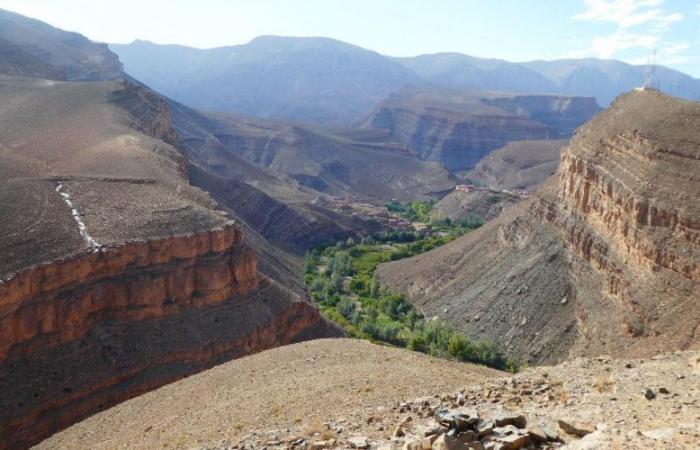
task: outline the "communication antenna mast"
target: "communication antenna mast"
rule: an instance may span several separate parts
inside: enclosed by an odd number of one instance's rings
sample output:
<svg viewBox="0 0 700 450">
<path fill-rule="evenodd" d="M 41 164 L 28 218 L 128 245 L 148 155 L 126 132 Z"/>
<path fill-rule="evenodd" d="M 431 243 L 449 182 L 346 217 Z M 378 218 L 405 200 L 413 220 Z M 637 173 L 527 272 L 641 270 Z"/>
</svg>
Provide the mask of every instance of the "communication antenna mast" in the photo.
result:
<svg viewBox="0 0 700 450">
<path fill-rule="evenodd" d="M 648 57 L 647 61 L 645 79 L 643 86 L 642 86 L 636 90 L 642 90 L 659 91 L 659 84 L 657 76 L 656 55 L 656 49 L 654 49 Z"/>
</svg>

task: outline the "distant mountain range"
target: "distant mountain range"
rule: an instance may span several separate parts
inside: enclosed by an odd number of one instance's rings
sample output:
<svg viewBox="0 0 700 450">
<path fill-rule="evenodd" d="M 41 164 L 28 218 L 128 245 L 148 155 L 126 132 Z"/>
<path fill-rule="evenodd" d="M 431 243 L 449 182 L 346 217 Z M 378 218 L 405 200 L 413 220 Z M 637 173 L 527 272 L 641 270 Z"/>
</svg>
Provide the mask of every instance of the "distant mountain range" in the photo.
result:
<svg viewBox="0 0 700 450">
<path fill-rule="evenodd" d="M 130 44 L 111 44 L 110 48 L 118 54 L 127 72 L 159 91 L 179 101 L 201 109 L 249 114 L 261 117 L 328 124 L 352 124 L 361 120 L 381 101 L 408 84 L 417 85 L 428 84 L 522 93 L 540 93 L 596 97 L 599 104 L 605 107 L 618 95 L 642 84 L 648 70 L 646 65 L 631 65 L 619 61 L 594 59 L 571 59 L 514 63 L 502 60 L 477 58 L 457 53 L 441 53 L 405 58 L 393 58 L 330 38 L 261 36 L 247 44 L 203 50 L 175 45 L 160 45 L 145 41 L 136 41 Z M 657 78 L 662 91 L 675 96 L 700 100 L 700 80 L 666 67 L 657 67 Z"/>
<path fill-rule="evenodd" d="M 127 72 L 166 95 L 191 106 L 208 110 L 243 113 L 265 118 L 286 119 L 320 123 L 350 123 L 361 119 L 381 100 L 405 84 L 421 82 L 421 78 L 412 71 L 397 62 L 369 50 L 326 38 L 291 38 L 264 36 L 243 45 L 204 50 L 172 45 L 158 45 L 140 40 L 127 45 L 110 45 L 124 63 Z"/>
</svg>

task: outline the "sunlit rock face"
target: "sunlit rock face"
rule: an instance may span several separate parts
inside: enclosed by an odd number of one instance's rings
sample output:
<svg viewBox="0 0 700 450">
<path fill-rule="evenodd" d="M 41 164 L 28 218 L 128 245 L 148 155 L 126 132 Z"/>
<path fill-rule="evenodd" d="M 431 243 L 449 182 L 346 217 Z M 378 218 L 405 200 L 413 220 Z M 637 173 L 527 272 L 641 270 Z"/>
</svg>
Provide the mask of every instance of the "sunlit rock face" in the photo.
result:
<svg viewBox="0 0 700 450">
<path fill-rule="evenodd" d="M 697 348 L 700 343 L 696 332 L 700 319 L 700 206 L 698 202 L 700 161 L 700 104 L 649 91 L 627 93 L 577 131 L 562 157 L 560 168 L 531 198 L 505 211 L 499 218 L 447 246 L 407 260 L 381 265 L 378 272 L 381 280 L 406 293 L 425 314 L 439 316 L 477 340 L 492 340 L 520 359 L 535 363 L 556 362 L 577 355 L 645 356 L 676 349 Z"/>
</svg>

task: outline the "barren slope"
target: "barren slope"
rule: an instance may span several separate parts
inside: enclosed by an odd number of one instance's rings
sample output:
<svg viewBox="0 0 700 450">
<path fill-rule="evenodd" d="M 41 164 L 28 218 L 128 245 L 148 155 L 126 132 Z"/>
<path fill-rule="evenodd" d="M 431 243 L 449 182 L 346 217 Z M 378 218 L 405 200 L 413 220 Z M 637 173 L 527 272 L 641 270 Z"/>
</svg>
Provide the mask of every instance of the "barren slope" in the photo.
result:
<svg viewBox="0 0 700 450">
<path fill-rule="evenodd" d="M 379 105 L 375 111 L 365 122 L 366 127 L 388 130 L 392 137 L 402 142 L 418 153 L 421 159 L 440 162 L 453 171 L 470 169 L 489 153 L 513 141 L 546 139 L 567 136 L 599 110 L 594 98 L 550 95 L 524 95 L 441 87 L 420 88 L 411 87 L 391 96 Z"/>
<path fill-rule="evenodd" d="M 58 80 L 105 80 L 116 79 L 122 75 L 122 66 L 117 56 L 109 50 L 106 44 L 95 43 L 77 33 L 72 33 L 57 29 L 45 23 L 4 10 L 0 9 L 0 74 Z"/>
<path fill-rule="evenodd" d="M 554 173 L 558 166 L 562 149 L 568 144 L 569 140 L 561 139 L 559 140 L 541 140 L 519 141 L 510 142 L 502 148 L 494 151 L 479 161 L 473 169 L 465 172 L 463 176 L 472 182 L 495 189 L 518 190 L 534 190 Z"/>
<path fill-rule="evenodd" d="M 481 382 L 501 374 L 491 369 L 432 358 L 421 354 L 348 339 L 319 340 L 277 348 L 224 364 L 121 404 L 80 423 L 42 443 L 38 448 L 73 448 L 78 447 L 95 449 L 124 448 L 187 448 L 217 443 L 225 439 L 233 442 L 252 430 L 298 426 L 316 420 L 339 419 L 352 413 L 390 404 L 401 398 L 408 398 L 455 389 L 460 386 Z"/>
<path fill-rule="evenodd" d="M 427 198 L 452 188 L 454 184 L 448 172 L 438 163 L 422 161 L 403 145 L 391 139 L 386 133 L 349 130 L 337 130 L 267 121 L 241 116 L 229 116 L 220 114 L 207 116 L 209 131 L 230 153 L 290 178 L 300 185 L 334 196 L 354 198 L 381 204 L 392 199 L 406 199 Z M 219 170 L 220 175 L 227 174 Z"/>
<path fill-rule="evenodd" d="M 456 222 L 479 218 L 485 221 L 491 220 L 499 216 L 504 209 L 522 200 L 525 197 L 515 194 L 482 188 L 475 189 L 473 188 L 468 191 L 456 189 L 440 200 L 433 208 L 430 213 L 430 218 L 434 220 L 439 220 L 447 218 L 454 222 Z"/>
<path fill-rule="evenodd" d="M 700 277 L 700 212 L 697 197 L 700 187 L 696 174 L 700 171 L 700 105 L 654 92 L 632 92 L 622 97 L 578 131 L 563 158 L 559 171 L 533 198 L 507 211 L 501 218 L 444 247 L 410 259 L 381 265 L 378 272 L 382 281 L 402 291 L 426 314 L 440 316 L 475 339 L 493 339 L 521 358 L 534 362 L 558 361 L 572 355 L 610 354 L 615 355 L 646 355 L 674 349 L 696 348 L 700 343 Z"/>
<path fill-rule="evenodd" d="M 135 239 L 146 239 L 206 230 L 226 224 L 226 218 L 214 210 L 214 202 L 201 191 L 190 186 L 183 172 L 184 157 L 171 145 L 161 139 L 172 133 L 167 124 L 159 124 L 166 112 L 165 102 L 154 97 L 151 103 L 139 97 L 145 92 L 118 82 L 73 83 L 26 79 L 0 78 L 0 124 L 5 131 L 0 141 L 1 209 L 6 220 L 2 221 L 0 274 L 4 275 L 27 266 L 83 252 L 90 247 L 88 240 L 83 237 L 67 203 L 57 190 L 59 182 L 91 235 L 99 245 L 109 245 Z M 138 120 L 143 128 L 151 128 L 152 137 L 131 126 Z M 129 110 L 134 104 L 146 105 L 146 111 Z"/>
</svg>

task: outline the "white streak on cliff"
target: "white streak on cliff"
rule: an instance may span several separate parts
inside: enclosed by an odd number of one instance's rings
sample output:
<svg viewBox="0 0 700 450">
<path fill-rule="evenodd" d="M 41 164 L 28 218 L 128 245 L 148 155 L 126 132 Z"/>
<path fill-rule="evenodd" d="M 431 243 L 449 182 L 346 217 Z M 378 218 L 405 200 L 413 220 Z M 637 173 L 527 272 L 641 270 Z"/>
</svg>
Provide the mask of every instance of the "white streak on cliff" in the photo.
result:
<svg viewBox="0 0 700 450">
<path fill-rule="evenodd" d="M 79 231 L 81 235 L 88 243 L 94 251 L 98 251 L 103 246 L 97 242 L 94 238 L 90 236 L 87 230 L 86 226 L 82 220 L 77 210 L 70 199 L 70 195 L 66 192 L 62 192 L 63 187 L 62 182 L 58 181 L 55 189 L 60 195 L 69 207 L 71 210 L 72 215 L 74 219 L 78 225 Z"/>
</svg>

